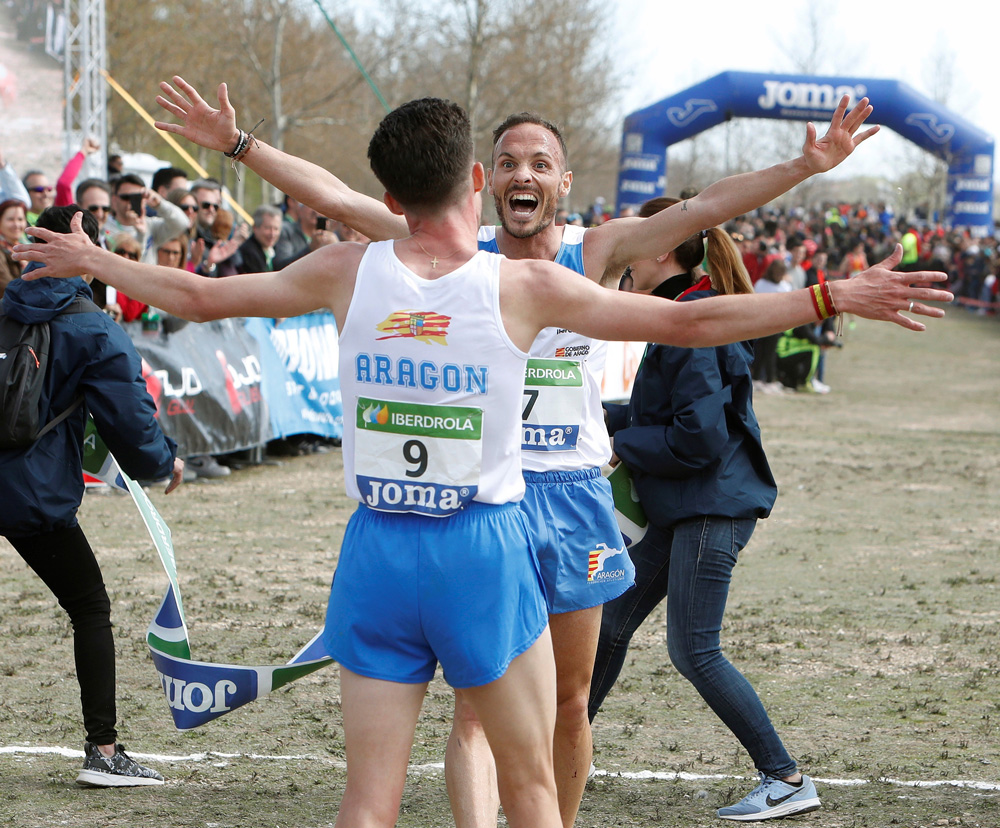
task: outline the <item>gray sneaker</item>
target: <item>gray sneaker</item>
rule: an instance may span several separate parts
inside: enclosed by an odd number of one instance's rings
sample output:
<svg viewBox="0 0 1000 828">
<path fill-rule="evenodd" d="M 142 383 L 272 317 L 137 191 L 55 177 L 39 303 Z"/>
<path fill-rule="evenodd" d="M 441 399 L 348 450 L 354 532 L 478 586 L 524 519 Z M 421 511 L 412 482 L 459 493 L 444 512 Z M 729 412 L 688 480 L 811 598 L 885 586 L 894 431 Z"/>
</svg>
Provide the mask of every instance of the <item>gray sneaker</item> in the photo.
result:
<svg viewBox="0 0 1000 828">
<path fill-rule="evenodd" d="M 195 472 L 197 478 L 216 479 L 230 475 L 231 471 L 229 467 L 219 464 L 213 456 L 210 455 L 190 456 L 186 461 L 185 466 Z"/>
<path fill-rule="evenodd" d="M 78 785 L 90 787 L 109 787 L 159 785 L 165 784 L 163 776 L 156 771 L 142 766 L 126 754 L 123 746 L 118 744 L 114 755 L 110 758 L 105 757 L 96 745 L 86 741 L 84 764 L 76 780 Z"/>
</svg>

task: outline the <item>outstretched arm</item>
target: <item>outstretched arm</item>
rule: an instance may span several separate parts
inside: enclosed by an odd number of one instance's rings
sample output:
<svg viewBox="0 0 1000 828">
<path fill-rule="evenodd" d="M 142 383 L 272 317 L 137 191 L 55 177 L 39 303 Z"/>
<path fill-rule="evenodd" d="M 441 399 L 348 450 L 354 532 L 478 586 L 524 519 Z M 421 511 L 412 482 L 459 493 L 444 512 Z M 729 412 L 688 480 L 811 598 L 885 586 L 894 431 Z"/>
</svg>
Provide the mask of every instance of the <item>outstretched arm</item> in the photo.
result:
<svg viewBox="0 0 1000 828">
<path fill-rule="evenodd" d="M 248 316 L 289 317 L 328 307 L 334 311 L 338 324 L 342 326 L 353 291 L 355 275 L 366 246 L 352 243 L 326 246 L 279 272 L 238 275 L 220 279 L 209 279 L 178 268 L 154 266 L 131 261 L 94 245 L 82 230 L 82 213 L 76 213 L 71 220 L 71 233 L 60 234 L 38 227 L 29 228 L 27 233 L 47 243 L 15 245 L 15 260 L 39 262 L 45 266 L 24 274 L 23 278 L 66 277 L 91 273 L 130 297 L 154 306 L 182 318 L 199 322 L 218 318 Z"/>
<path fill-rule="evenodd" d="M 815 125 L 808 123 L 806 140 L 800 157 L 763 170 L 731 176 L 709 186 L 695 197 L 674 205 L 647 219 L 630 219 L 614 221 L 588 231 L 584 251 L 587 275 L 594 279 L 604 279 L 606 271 L 619 276 L 625 266 L 669 252 L 694 233 L 713 227 L 763 205 L 786 192 L 812 175 L 830 170 L 849 156 L 857 146 L 878 131 L 878 126 L 857 132 L 873 110 L 867 98 L 862 98 L 852 110 L 847 111 L 849 98 L 844 95 L 833 115 L 827 133 L 818 140 Z"/>
<path fill-rule="evenodd" d="M 501 305 L 505 323 L 514 342 L 523 348 L 541 327 L 560 326 L 601 340 L 645 340 L 683 347 L 705 347 L 753 339 L 817 321 L 811 287 L 785 293 L 719 296 L 694 302 L 669 303 L 638 294 L 604 290 L 548 261 L 506 262 L 508 271 L 514 268 L 515 278 L 501 288 Z M 830 283 L 836 311 L 894 323 L 914 331 L 924 331 L 925 325 L 910 316 L 942 317 L 945 310 L 923 303 L 953 301 L 951 292 L 911 285 L 946 281 L 946 274 L 937 272 L 903 273 L 891 270 L 901 261 L 902 249 L 899 245 L 890 257 L 852 279 Z"/>
<path fill-rule="evenodd" d="M 391 213 L 381 201 L 354 191 L 330 172 L 312 163 L 278 150 L 257 138 L 240 161 L 284 193 L 314 209 L 321 215 L 341 221 L 373 240 L 404 238 L 410 234 L 402 218 Z M 236 123 L 236 113 L 229 100 L 227 85 L 223 82 L 218 89 L 219 110 L 211 107 L 194 88 L 179 76 L 174 76 L 173 83 L 161 82 L 160 87 L 163 93 L 155 100 L 168 112 L 178 119 L 180 123 L 156 122 L 156 128 L 179 135 L 201 146 L 222 152 L 231 152 L 236 145 L 239 135 Z"/>
</svg>

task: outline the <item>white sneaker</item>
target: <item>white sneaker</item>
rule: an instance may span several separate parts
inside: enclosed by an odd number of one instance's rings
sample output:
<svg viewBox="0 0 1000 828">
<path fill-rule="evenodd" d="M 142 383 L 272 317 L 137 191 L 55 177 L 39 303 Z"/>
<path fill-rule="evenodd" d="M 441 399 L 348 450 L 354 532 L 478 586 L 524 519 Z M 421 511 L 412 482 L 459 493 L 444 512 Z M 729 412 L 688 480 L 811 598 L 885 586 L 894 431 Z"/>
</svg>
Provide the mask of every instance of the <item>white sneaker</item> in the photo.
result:
<svg viewBox="0 0 1000 828">
<path fill-rule="evenodd" d="M 811 381 L 811 388 L 815 393 L 826 394 L 831 391 L 831 387 L 820 381 L 814 377 Z"/>
</svg>

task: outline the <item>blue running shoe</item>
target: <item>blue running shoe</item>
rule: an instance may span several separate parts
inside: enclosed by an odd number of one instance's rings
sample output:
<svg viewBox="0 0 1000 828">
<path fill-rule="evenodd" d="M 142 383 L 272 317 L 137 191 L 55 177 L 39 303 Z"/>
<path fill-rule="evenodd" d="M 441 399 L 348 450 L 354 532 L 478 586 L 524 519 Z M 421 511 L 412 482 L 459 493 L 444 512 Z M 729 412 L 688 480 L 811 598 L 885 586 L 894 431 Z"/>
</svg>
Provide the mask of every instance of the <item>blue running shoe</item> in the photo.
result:
<svg viewBox="0 0 1000 828">
<path fill-rule="evenodd" d="M 820 801 L 814 784 L 808 776 L 803 775 L 801 785 L 792 785 L 781 780 L 761 773 L 760 782 L 757 787 L 736 804 L 722 808 L 717 811 L 717 817 L 738 821 L 758 821 L 789 816 L 820 809 Z"/>
</svg>

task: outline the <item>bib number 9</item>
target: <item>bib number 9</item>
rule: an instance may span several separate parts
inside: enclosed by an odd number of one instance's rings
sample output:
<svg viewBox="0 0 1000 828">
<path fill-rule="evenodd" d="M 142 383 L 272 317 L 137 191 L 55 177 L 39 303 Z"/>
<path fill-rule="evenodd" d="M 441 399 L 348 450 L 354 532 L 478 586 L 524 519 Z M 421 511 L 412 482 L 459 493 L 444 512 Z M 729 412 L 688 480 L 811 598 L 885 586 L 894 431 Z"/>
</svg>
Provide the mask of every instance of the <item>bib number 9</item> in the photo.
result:
<svg viewBox="0 0 1000 828">
<path fill-rule="evenodd" d="M 451 405 L 431 405 L 359 397 L 357 405 L 354 440 L 354 473 L 361 499 L 369 508 L 393 512 L 409 512 L 439 517 L 455 513 L 478 496 L 482 464 L 483 410 L 474 407 Z"/>
<path fill-rule="evenodd" d="M 405 470 L 405 476 L 412 478 L 417 478 L 422 476 L 426 472 L 428 464 L 428 455 L 426 446 L 420 440 L 409 440 L 404 443 L 402 450 L 404 458 L 408 463 L 413 465 L 417 468 Z"/>
</svg>

